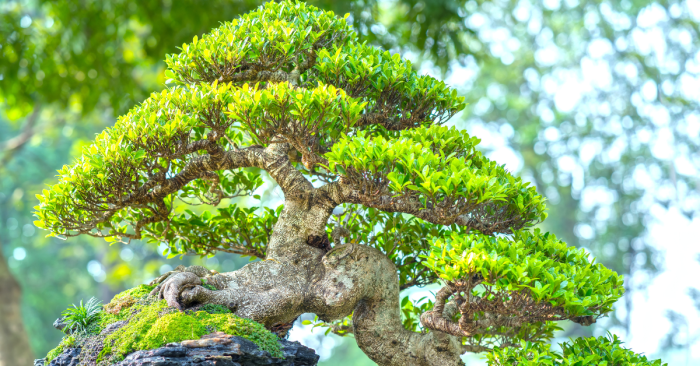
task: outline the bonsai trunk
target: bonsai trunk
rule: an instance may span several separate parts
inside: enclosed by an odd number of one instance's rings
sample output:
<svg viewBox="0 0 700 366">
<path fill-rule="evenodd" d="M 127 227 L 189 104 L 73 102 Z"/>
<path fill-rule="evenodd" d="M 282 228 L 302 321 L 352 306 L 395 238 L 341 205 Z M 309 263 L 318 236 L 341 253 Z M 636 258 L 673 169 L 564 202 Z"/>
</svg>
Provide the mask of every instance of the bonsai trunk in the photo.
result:
<svg viewBox="0 0 700 366">
<path fill-rule="evenodd" d="M 239 316 L 255 320 L 269 327 L 279 323 L 290 323 L 304 312 L 316 313 L 324 322 L 340 319 L 353 313 L 354 332 L 358 345 L 369 357 L 380 365 L 458 366 L 463 364 L 460 358 L 462 345 L 459 338 L 439 332 L 420 334 L 405 330 L 401 323 L 399 303 L 399 281 L 395 266 L 383 253 L 367 246 L 356 244 L 338 245 L 329 251 L 310 245 L 311 239 L 321 237 L 327 241 L 326 225 L 335 207 L 342 203 L 340 198 L 326 189 L 316 189 L 286 160 L 286 152 L 266 168 L 285 191 L 285 206 L 273 231 L 266 260 L 249 264 L 236 271 L 207 278 L 220 291 L 211 291 L 201 286 L 201 279 L 196 273 L 182 272 L 169 277 L 157 290 L 173 306 L 213 303 L 226 306 Z"/>
<path fill-rule="evenodd" d="M 0 358 L 0 366 L 32 365 L 34 358 L 30 347 L 29 340 L 22 321 L 21 312 L 21 290 L 18 283 L 9 270 L 9 269 L 6 261 L 0 249 Z"/>
</svg>

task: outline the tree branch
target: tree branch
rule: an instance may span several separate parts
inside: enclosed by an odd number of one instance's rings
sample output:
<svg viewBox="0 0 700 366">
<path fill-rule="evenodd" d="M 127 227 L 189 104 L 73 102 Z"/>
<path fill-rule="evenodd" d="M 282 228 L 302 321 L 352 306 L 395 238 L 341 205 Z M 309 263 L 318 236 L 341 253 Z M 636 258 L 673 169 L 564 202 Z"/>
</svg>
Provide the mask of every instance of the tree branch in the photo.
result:
<svg viewBox="0 0 700 366">
<path fill-rule="evenodd" d="M 166 197 L 180 190 L 195 179 L 205 179 L 217 181 L 211 174 L 216 171 L 250 167 L 256 167 L 267 171 L 282 189 L 285 195 L 294 196 L 313 190 L 311 183 L 297 170 L 293 167 L 288 157 L 289 144 L 272 144 L 266 148 L 254 146 L 228 151 L 223 150 L 216 142 L 210 140 L 206 143 L 194 142 L 185 149 L 191 151 L 206 150 L 211 153 L 192 158 L 180 172 L 168 178 L 163 170 L 152 174 L 148 180 L 132 192 L 124 196 L 113 191 L 94 192 L 84 197 L 85 203 L 73 202 L 73 206 L 79 209 L 94 212 L 92 218 L 80 217 L 75 219 L 69 211 L 61 219 L 66 231 L 73 230 L 77 233 L 65 232 L 66 237 L 84 234 L 100 237 L 119 236 L 131 239 L 140 239 L 142 226 L 166 220 L 169 214 L 169 210 L 164 203 Z M 151 211 L 152 215 L 143 217 L 138 221 L 132 224 L 135 230 L 133 234 L 121 232 L 107 234 L 93 231 L 99 224 L 107 222 L 120 210 L 129 207 Z"/>
<path fill-rule="evenodd" d="M 517 344 L 517 339 L 536 340 L 543 335 L 540 331 L 532 335 L 518 335 L 523 326 L 531 324 L 549 321 L 570 320 L 585 322 L 589 325 L 595 321 L 590 317 L 580 319 L 566 315 L 562 308 L 538 301 L 532 298 L 528 292 L 502 291 L 493 291 L 490 286 L 485 286 L 486 293 L 482 296 L 475 296 L 471 295 L 472 290 L 483 281 L 480 276 L 453 282 L 449 282 L 437 292 L 434 309 L 421 314 L 420 320 L 422 325 L 426 328 L 460 337 L 471 337 L 477 335 L 495 336 L 500 337 L 498 346 Z M 483 339 L 475 344 L 468 345 L 464 348 L 480 352 L 490 349 L 481 344 Z M 457 322 L 453 320 L 457 314 L 462 314 Z"/>
<path fill-rule="evenodd" d="M 305 188 L 312 188 L 311 184 L 291 164 L 287 156 L 288 144 L 273 144 L 266 148 L 254 146 L 228 151 L 219 150 L 213 154 L 196 157 L 189 161 L 183 170 L 171 178 L 166 179 L 161 182 L 154 182 L 156 186 L 149 180 L 134 194 L 121 201 L 124 205 L 151 202 L 157 198 L 162 198 L 179 190 L 195 179 L 201 178 L 210 172 L 248 167 L 256 167 L 267 171 L 285 193 L 291 192 L 301 186 Z M 147 192 L 152 188 L 152 192 Z"/>
<path fill-rule="evenodd" d="M 524 220 L 519 216 L 500 215 L 499 207 L 491 203 L 485 203 L 461 207 L 450 205 L 443 207 L 422 204 L 417 197 L 412 196 L 392 195 L 384 189 L 377 192 L 362 192 L 342 178 L 318 188 L 323 191 L 338 205 L 345 203 L 361 204 L 367 207 L 375 208 L 387 212 L 397 212 L 410 214 L 421 219 L 434 224 L 443 225 L 457 224 L 472 229 L 478 230 L 483 233 L 489 235 L 495 232 L 504 233 L 510 233 L 512 228 L 518 229 L 525 224 Z"/>
</svg>

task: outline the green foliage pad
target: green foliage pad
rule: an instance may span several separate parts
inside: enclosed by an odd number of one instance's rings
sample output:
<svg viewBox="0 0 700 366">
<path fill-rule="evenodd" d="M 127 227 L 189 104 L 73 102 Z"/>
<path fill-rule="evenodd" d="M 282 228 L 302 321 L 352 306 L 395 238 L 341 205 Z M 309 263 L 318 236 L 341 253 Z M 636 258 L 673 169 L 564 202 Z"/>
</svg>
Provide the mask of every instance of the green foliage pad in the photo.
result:
<svg viewBox="0 0 700 366">
<path fill-rule="evenodd" d="M 451 224 L 458 216 L 469 214 L 482 223 L 476 227 L 486 233 L 499 232 L 508 233 L 512 227 L 521 228 L 546 218 L 544 198 L 537 193 L 534 187 L 513 176 L 500 166 L 484 157 L 476 148 L 479 140 L 460 130 L 434 125 L 399 132 L 397 138 L 375 137 L 363 131 L 352 137 L 343 136 L 325 156 L 328 160 L 327 170 L 342 176 L 361 189 L 362 193 L 370 196 L 388 189 L 396 199 L 405 199 L 419 204 L 422 208 L 439 210 L 434 220 L 441 224 Z"/>
<path fill-rule="evenodd" d="M 496 294 L 503 294 L 507 298 L 515 294 L 524 293 L 537 303 L 547 303 L 558 310 L 560 317 L 567 318 L 579 316 L 600 316 L 612 310 L 612 306 L 624 293 L 623 278 L 600 264 L 592 262 L 585 250 L 568 246 L 550 233 L 542 233 L 538 228 L 532 232 L 523 230 L 515 232 L 512 238 L 487 236 L 476 234 L 455 234 L 448 238 L 441 238 L 435 241 L 431 255 L 426 256 L 425 265 L 439 274 L 441 278 L 447 281 L 455 281 L 479 278 L 478 284 L 487 291 L 481 292 L 474 288 L 473 297 L 497 298 Z"/>
<path fill-rule="evenodd" d="M 640 366 L 668 366 L 660 360 L 648 360 L 646 356 L 639 355 L 630 350 L 623 347 L 621 342 L 616 335 L 610 335 L 606 337 L 590 338 L 579 338 L 560 344 L 563 352 L 557 352 L 550 349 L 550 345 L 538 343 L 522 342 L 519 348 L 512 348 L 496 349 L 487 356 L 488 366 L 533 366 L 537 365 L 560 366 L 625 366 L 629 365 Z"/>
</svg>

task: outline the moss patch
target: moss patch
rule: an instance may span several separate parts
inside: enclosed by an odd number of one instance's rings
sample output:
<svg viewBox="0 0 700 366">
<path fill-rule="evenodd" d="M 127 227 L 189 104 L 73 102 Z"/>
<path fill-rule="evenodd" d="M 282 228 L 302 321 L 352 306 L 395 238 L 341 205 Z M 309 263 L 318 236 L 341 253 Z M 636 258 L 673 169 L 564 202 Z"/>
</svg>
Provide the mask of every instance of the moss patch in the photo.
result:
<svg viewBox="0 0 700 366">
<path fill-rule="evenodd" d="M 153 302 L 148 296 L 155 286 L 141 285 L 122 292 L 114 296 L 110 303 L 104 306 L 105 311 L 101 313 L 99 322 L 101 331 L 109 325 L 118 321 L 127 320 L 136 312 L 140 311 L 144 306 Z M 138 304 L 138 306 L 133 306 Z M 129 309 L 133 307 L 130 311 Z"/>
<path fill-rule="evenodd" d="M 224 314 L 231 313 L 231 311 L 227 308 L 221 305 L 213 304 L 205 304 L 198 310 L 204 311 L 210 314 Z"/>
<path fill-rule="evenodd" d="M 91 325 L 89 330 L 66 337 L 59 345 L 47 355 L 47 363 L 58 356 L 69 346 L 88 346 L 93 349 L 92 360 L 101 366 L 105 366 L 123 360 L 126 355 L 135 351 L 159 348 L 169 343 L 193 339 L 199 339 L 206 334 L 217 331 L 245 338 L 255 343 L 262 350 L 267 351 L 274 357 L 282 358 L 283 354 L 278 342 L 279 338 L 257 322 L 239 317 L 231 313 L 229 309 L 221 305 L 205 304 L 191 311 L 181 312 L 167 305 L 165 300 L 158 301 L 155 297 L 149 295 L 155 286 L 142 285 L 118 294 L 104 308 L 99 314 L 98 320 Z M 110 324 L 126 320 L 126 324 L 110 333 L 100 335 Z"/>
<path fill-rule="evenodd" d="M 109 364 L 122 360 L 126 355 L 134 351 L 159 348 L 169 343 L 200 338 L 204 335 L 216 331 L 243 337 L 255 343 L 263 350 L 267 351 L 274 357 L 283 357 L 277 336 L 270 332 L 262 325 L 253 321 L 235 316 L 225 307 L 219 305 L 207 304 L 199 308 L 200 311 L 179 312 L 175 309 L 168 306 L 165 300 L 158 301 L 153 297 L 148 296 L 153 287 L 143 285 L 136 288 L 120 293 L 106 306 L 111 312 L 101 312 L 100 325 L 102 329 L 117 321 L 126 320 L 128 323 L 105 337 L 103 348 L 98 357 L 98 364 Z"/>
<path fill-rule="evenodd" d="M 204 325 L 195 318 L 185 313 L 179 312 L 175 312 L 161 317 L 156 320 L 155 324 L 151 327 L 138 345 L 138 349 L 151 349 L 158 348 L 168 343 L 192 339 L 199 339 L 203 335 L 209 333 Z"/>
<path fill-rule="evenodd" d="M 136 298 L 143 298 L 149 295 L 150 293 L 156 286 L 152 286 L 143 284 L 115 295 L 115 299 L 120 297 L 129 296 Z"/>
<path fill-rule="evenodd" d="M 200 338 L 204 335 L 214 331 L 220 331 L 229 334 L 243 337 L 257 344 L 261 349 L 269 352 L 272 356 L 282 358 L 282 353 L 278 341 L 278 337 L 256 322 L 238 317 L 230 313 L 221 313 L 211 314 L 205 311 L 200 311 L 187 313 L 179 312 L 169 307 L 164 299 L 147 305 L 135 304 L 132 309 L 133 314 L 128 317 L 128 323 L 105 338 L 104 347 L 100 355 L 99 361 L 108 359 L 115 361 L 123 359 L 125 355 L 138 350 L 155 349 L 163 346 L 168 343 Z M 129 312 L 128 308 L 113 317 L 117 321 L 123 316 L 122 312 Z"/>
<path fill-rule="evenodd" d="M 75 344 L 75 337 L 71 335 L 72 336 L 65 336 L 62 340 L 57 347 L 49 351 L 46 357 L 46 364 L 50 363 L 54 359 L 60 355 L 65 349 L 70 347 Z"/>
<path fill-rule="evenodd" d="M 267 351 L 274 357 L 282 358 L 283 356 L 280 346 L 278 342 L 279 338 L 274 334 L 268 330 L 261 324 L 248 319 L 241 318 L 232 314 L 210 314 L 204 311 L 199 311 L 193 314 L 203 325 L 225 333 L 245 338 L 253 342 L 263 350 Z"/>
<path fill-rule="evenodd" d="M 218 289 L 214 286 L 210 284 L 208 284 L 208 282 L 206 278 L 201 278 L 201 282 L 203 287 L 209 290 L 213 291 L 217 291 Z"/>
<path fill-rule="evenodd" d="M 139 347 L 141 341 L 158 319 L 160 312 L 169 310 L 165 300 L 161 300 L 148 305 L 136 305 L 133 313 L 126 308 L 115 315 L 109 314 L 103 320 L 107 325 L 111 323 L 112 317 L 115 322 L 128 318 L 128 323 L 105 338 L 104 347 L 98 358 L 98 362 L 110 358 L 115 358 L 115 361 L 122 359 L 127 354 L 140 349 L 145 349 Z"/>
<path fill-rule="evenodd" d="M 135 304 L 136 300 L 137 299 L 127 294 L 126 296 L 118 298 L 115 297 L 110 303 L 104 306 L 104 311 L 108 313 L 115 314 L 119 313 L 122 309 L 130 307 Z"/>
</svg>

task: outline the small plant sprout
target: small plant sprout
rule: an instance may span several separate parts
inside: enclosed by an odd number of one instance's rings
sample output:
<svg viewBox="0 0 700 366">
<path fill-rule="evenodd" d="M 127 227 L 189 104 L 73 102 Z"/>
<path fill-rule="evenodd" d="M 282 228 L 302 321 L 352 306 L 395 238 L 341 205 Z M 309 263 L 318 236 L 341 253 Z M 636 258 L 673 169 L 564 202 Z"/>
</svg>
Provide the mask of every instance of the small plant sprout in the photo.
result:
<svg viewBox="0 0 700 366">
<path fill-rule="evenodd" d="M 102 310 L 102 303 L 97 298 L 93 297 L 83 305 L 83 301 L 81 299 L 79 307 L 74 304 L 72 308 L 67 309 L 62 313 L 66 326 L 64 329 L 65 333 L 85 332 L 91 323 L 98 319 L 98 315 Z"/>
</svg>

